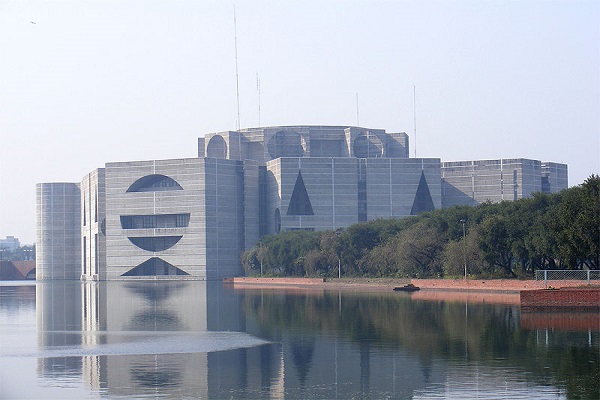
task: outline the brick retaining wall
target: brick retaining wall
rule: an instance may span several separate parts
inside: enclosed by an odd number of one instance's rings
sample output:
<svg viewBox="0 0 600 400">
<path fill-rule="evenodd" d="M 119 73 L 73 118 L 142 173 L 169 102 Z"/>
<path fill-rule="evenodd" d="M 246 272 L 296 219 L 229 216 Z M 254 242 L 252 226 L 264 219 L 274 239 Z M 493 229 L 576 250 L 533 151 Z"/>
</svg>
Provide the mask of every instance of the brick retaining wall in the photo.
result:
<svg viewBox="0 0 600 400">
<path fill-rule="evenodd" d="M 521 308 L 525 311 L 564 309 L 572 309 L 596 311 L 600 311 L 600 288 L 596 287 L 569 288 L 538 290 L 527 290 L 521 291 Z"/>
<path fill-rule="evenodd" d="M 577 280 L 550 280 L 545 283 L 544 281 L 527 280 L 505 279 L 476 280 L 452 279 L 412 279 L 411 283 L 423 289 L 460 290 L 502 291 L 517 291 L 533 289 L 544 289 L 546 285 L 557 288 L 566 287 L 578 287 L 586 285 L 587 281 Z M 600 285 L 600 281 L 596 280 L 589 283 L 592 285 Z"/>
<path fill-rule="evenodd" d="M 383 291 L 391 290 L 397 286 L 403 286 L 408 283 L 409 279 L 383 279 L 349 278 L 324 280 L 323 278 L 285 278 L 235 277 L 222 280 L 226 284 L 241 288 L 255 289 L 260 288 L 289 288 L 293 287 L 304 288 L 319 288 L 342 290 Z M 512 292 L 517 295 L 522 290 L 544 289 L 545 285 L 544 281 L 499 279 L 483 280 L 443 279 L 413 279 L 409 282 L 425 290 L 450 291 L 485 292 Z M 546 285 L 557 288 L 573 286 L 580 287 L 585 285 L 586 281 L 576 280 L 547 281 Z M 592 285 L 600 286 L 600 281 L 591 281 Z M 512 299 L 506 303 L 513 303 Z"/>
</svg>

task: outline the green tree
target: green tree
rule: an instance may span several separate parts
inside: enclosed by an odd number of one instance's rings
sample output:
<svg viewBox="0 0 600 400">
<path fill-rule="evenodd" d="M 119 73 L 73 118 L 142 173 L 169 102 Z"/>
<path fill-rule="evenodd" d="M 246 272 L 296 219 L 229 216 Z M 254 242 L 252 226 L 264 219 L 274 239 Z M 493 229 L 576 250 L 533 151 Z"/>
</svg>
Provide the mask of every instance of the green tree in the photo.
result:
<svg viewBox="0 0 600 400">
<path fill-rule="evenodd" d="M 326 258 L 321 251 L 315 250 L 310 250 L 305 254 L 304 259 L 304 268 L 306 276 L 315 276 L 326 275 L 329 271 L 328 263 Z"/>
<path fill-rule="evenodd" d="M 600 176 L 592 175 L 581 185 L 570 189 L 561 193 L 562 199 L 557 207 L 556 224 L 557 231 L 560 232 L 558 245 L 561 256 L 568 260 L 569 266 L 578 269 L 585 266 L 592 269 L 600 269 Z"/>
<path fill-rule="evenodd" d="M 443 274 L 443 260 L 442 253 L 447 241 L 445 234 L 441 232 L 427 220 L 421 220 L 403 231 L 398 235 L 397 254 L 397 266 L 398 270 L 402 275 L 416 278 L 423 277 L 441 277 Z"/>
<path fill-rule="evenodd" d="M 512 243 L 514 226 L 509 218 L 502 214 L 487 216 L 481 224 L 480 247 L 485 253 L 485 260 L 492 266 L 500 269 L 509 276 L 516 277 L 513 267 L 515 257 L 512 250 Z"/>
<path fill-rule="evenodd" d="M 320 234 L 308 231 L 288 231 L 275 235 L 271 235 L 265 243 L 267 250 L 263 264 L 263 268 L 266 266 L 269 272 L 274 275 L 295 276 L 304 276 L 304 257 L 307 252 L 319 249 L 319 244 Z"/>
<path fill-rule="evenodd" d="M 4 248 L 0 249 L 0 260 L 10 260 L 14 261 L 31 260 L 36 260 L 36 250 L 35 245 L 25 245 L 17 248 L 13 251 L 8 250 L 10 249 Z"/>
<path fill-rule="evenodd" d="M 485 255 L 479 245 L 480 241 L 478 228 L 474 227 L 473 229 L 468 230 L 466 237 L 456 241 L 452 241 L 448 242 L 443 251 L 443 268 L 445 277 L 463 277 L 465 273 L 465 262 L 467 266 L 467 275 L 480 277 L 489 276 L 492 271 L 485 259 Z"/>
<path fill-rule="evenodd" d="M 246 276 L 251 276 L 255 275 L 257 270 L 257 264 L 259 269 L 260 268 L 257 256 L 257 247 L 252 248 L 243 252 L 240 257 L 242 265 L 244 269 Z"/>
<path fill-rule="evenodd" d="M 552 226 L 554 218 L 552 209 L 553 210 L 560 197 L 559 195 L 552 195 L 540 193 L 535 193 L 531 198 L 520 201 L 524 206 L 521 215 L 526 226 L 525 233 L 523 239 L 523 252 L 520 256 L 524 259 L 523 264 L 527 264 L 528 268 L 528 273 L 532 273 L 537 269 L 559 269 L 561 262 L 558 253 L 557 236 L 557 232 Z"/>
<path fill-rule="evenodd" d="M 343 268 L 343 273 L 346 274 L 363 276 L 368 274 L 368 270 L 365 269 L 366 264 L 360 260 L 368 256 L 369 252 L 377 246 L 392 238 L 399 232 L 416 222 L 417 218 L 407 218 L 402 220 L 392 219 L 381 219 L 352 225 L 343 231 L 337 244 Z"/>
<path fill-rule="evenodd" d="M 326 265 L 326 269 L 325 273 L 329 275 L 333 274 L 333 270 L 337 271 L 343 249 L 340 238 L 342 231 L 341 229 L 336 231 L 327 231 L 322 234 L 320 238 L 320 242 L 319 246 L 322 259 Z"/>
</svg>

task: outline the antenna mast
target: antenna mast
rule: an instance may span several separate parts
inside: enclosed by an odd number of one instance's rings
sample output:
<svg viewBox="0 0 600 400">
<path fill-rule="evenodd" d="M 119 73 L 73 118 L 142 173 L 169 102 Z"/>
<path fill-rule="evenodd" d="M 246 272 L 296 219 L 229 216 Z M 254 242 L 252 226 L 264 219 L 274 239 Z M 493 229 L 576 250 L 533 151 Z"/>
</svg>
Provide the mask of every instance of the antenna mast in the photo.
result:
<svg viewBox="0 0 600 400">
<path fill-rule="evenodd" d="M 359 121 L 359 99 L 358 92 L 356 92 L 356 109 L 357 127 L 359 127 L 360 126 Z"/>
<path fill-rule="evenodd" d="M 257 84 L 258 102 L 258 127 L 262 126 L 261 125 L 261 120 L 260 115 L 261 111 L 260 94 L 260 81 L 258 73 L 256 75 Z"/>
<path fill-rule="evenodd" d="M 240 116 L 239 93 L 239 83 L 238 66 L 238 62 L 237 39 L 237 26 L 235 8 L 234 4 L 234 32 L 235 52 L 235 56 L 236 78 L 236 86 L 237 108 L 237 122 L 236 126 L 238 131 L 241 125 L 240 120 Z"/>
<path fill-rule="evenodd" d="M 416 159 L 417 155 L 417 145 L 416 147 L 417 141 L 416 120 L 416 87 L 417 86 L 413 85 L 413 114 L 414 134 L 414 156 Z"/>
</svg>

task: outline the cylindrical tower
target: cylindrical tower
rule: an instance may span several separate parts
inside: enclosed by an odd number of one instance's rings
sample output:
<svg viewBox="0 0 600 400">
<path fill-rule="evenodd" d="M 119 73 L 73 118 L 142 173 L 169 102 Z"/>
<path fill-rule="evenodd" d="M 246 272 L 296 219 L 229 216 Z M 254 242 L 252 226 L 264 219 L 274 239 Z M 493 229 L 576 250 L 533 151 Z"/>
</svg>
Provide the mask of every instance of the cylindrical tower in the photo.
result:
<svg viewBox="0 0 600 400">
<path fill-rule="evenodd" d="M 81 275 L 81 202 L 79 185 L 75 183 L 41 183 L 36 185 L 36 280 L 57 280 L 80 279 Z"/>
</svg>

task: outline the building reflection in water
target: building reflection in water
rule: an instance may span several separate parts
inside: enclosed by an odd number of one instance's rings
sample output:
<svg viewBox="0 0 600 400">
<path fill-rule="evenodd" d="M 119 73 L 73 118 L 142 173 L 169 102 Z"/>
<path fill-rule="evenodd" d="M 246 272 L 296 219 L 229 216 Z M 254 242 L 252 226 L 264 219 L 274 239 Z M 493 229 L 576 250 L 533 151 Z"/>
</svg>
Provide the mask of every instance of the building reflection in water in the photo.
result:
<svg viewBox="0 0 600 400">
<path fill-rule="evenodd" d="M 81 315 L 83 307 L 81 295 L 81 285 L 65 282 L 58 283 L 36 283 L 36 310 L 38 338 L 38 349 L 57 348 L 64 348 L 82 345 L 82 320 Z M 82 372 L 82 357 L 52 357 L 38 358 L 38 373 L 46 378 L 76 376 Z"/>
<path fill-rule="evenodd" d="M 265 373 L 278 375 L 281 345 L 271 344 L 248 348 L 248 343 L 237 343 L 238 337 L 228 338 L 228 332 L 245 332 L 244 319 L 240 312 L 239 296 L 224 296 L 222 285 L 203 282 L 138 282 L 134 283 L 118 282 L 55 282 L 38 284 L 36 298 L 38 337 L 38 348 L 42 356 L 38 360 L 38 374 L 45 379 L 81 375 L 85 385 L 94 390 L 116 396 L 138 395 L 157 392 L 170 393 L 177 397 L 207 397 L 212 386 L 217 392 L 243 390 L 254 384 L 259 391 L 265 382 L 277 381 L 277 376 L 261 376 Z M 225 351 L 213 351 L 215 336 L 206 336 L 209 332 L 224 333 L 216 338 L 220 344 L 216 350 L 229 349 Z M 81 352 L 81 356 L 52 356 L 65 351 L 72 353 Z M 268 366 L 255 369 L 253 363 Z M 168 343 L 170 349 L 164 350 L 164 343 Z M 123 346 L 128 346 L 123 354 Z"/>
<path fill-rule="evenodd" d="M 87 300 L 84 309 L 85 326 L 91 334 L 86 336 L 105 344 L 130 342 L 132 337 L 143 337 L 142 341 L 147 341 L 147 349 L 140 349 L 151 354 L 139 354 L 96 356 L 84 356 L 84 375 L 93 387 L 106 389 L 112 395 L 126 396 L 131 394 L 152 392 L 164 388 L 186 388 L 189 395 L 200 395 L 205 392 L 206 382 L 201 372 L 206 370 L 206 355 L 202 353 L 181 354 L 152 354 L 157 342 L 150 340 L 155 332 L 203 332 L 207 330 L 206 321 L 206 295 L 189 284 L 176 282 L 154 283 L 86 283 L 82 285 L 83 298 Z M 181 386 L 184 381 L 189 381 L 192 385 Z"/>
<path fill-rule="evenodd" d="M 532 368 L 527 360 L 540 355 L 536 349 L 541 343 L 564 342 L 581 350 L 581 359 L 586 360 L 588 352 L 598 346 L 598 330 L 588 326 L 591 318 L 575 318 L 571 315 L 522 315 L 514 305 L 493 305 L 447 301 L 417 301 L 398 294 L 307 293 L 248 290 L 242 291 L 224 288 L 220 282 L 58 282 L 37 284 L 36 305 L 38 332 L 38 375 L 47 380 L 67 378 L 83 382 L 86 388 L 101 395 L 125 397 L 155 395 L 176 398 L 190 397 L 209 398 L 352 398 L 375 397 L 408 398 L 448 384 L 448 377 L 471 376 L 469 366 L 475 363 L 478 376 L 487 370 L 489 375 L 510 373 L 516 364 L 525 372 Z M 576 327 L 585 343 L 574 343 L 572 335 L 559 334 L 567 318 L 571 327 Z M 556 355 L 566 354 L 558 346 L 551 347 L 547 362 L 552 363 Z M 546 370 L 541 366 L 530 371 L 542 382 Z M 530 329 L 547 331 L 556 328 L 544 337 L 527 333 Z M 532 348 L 525 345 L 539 337 L 538 346 Z M 528 355 L 514 349 L 528 348 Z"/>
<path fill-rule="evenodd" d="M 219 283 L 190 282 L 56 282 L 37 284 L 38 348 L 42 356 L 38 360 L 38 374 L 45 379 L 79 376 L 90 390 L 113 396 L 145 395 L 158 392 L 176 397 L 220 398 L 224 397 L 283 398 L 285 394 L 297 397 L 305 393 L 319 393 L 328 398 L 344 398 L 350 395 L 370 394 L 372 390 L 403 396 L 410 394 L 413 389 L 425 386 L 432 377 L 443 379 L 442 369 L 423 366 L 421 361 L 400 351 L 374 350 L 366 335 L 363 340 L 344 340 L 334 335 L 322 335 L 315 332 L 290 329 L 283 324 L 265 335 L 263 323 L 242 307 L 244 295 L 254 298 L 252 294 L 228 290 Z M 261 345 L 239 344 L 236 336 L 228 343 L 227 334 L 245 332 L 258 338 L 267 337 L 269 342 Z M 216 339 L 227 342 L 224 347 L 212 348 L 215 337 L 209 333 L 223 334 Z M 66 350 L 70 355 L 54 356 Z"/>
</svg>

